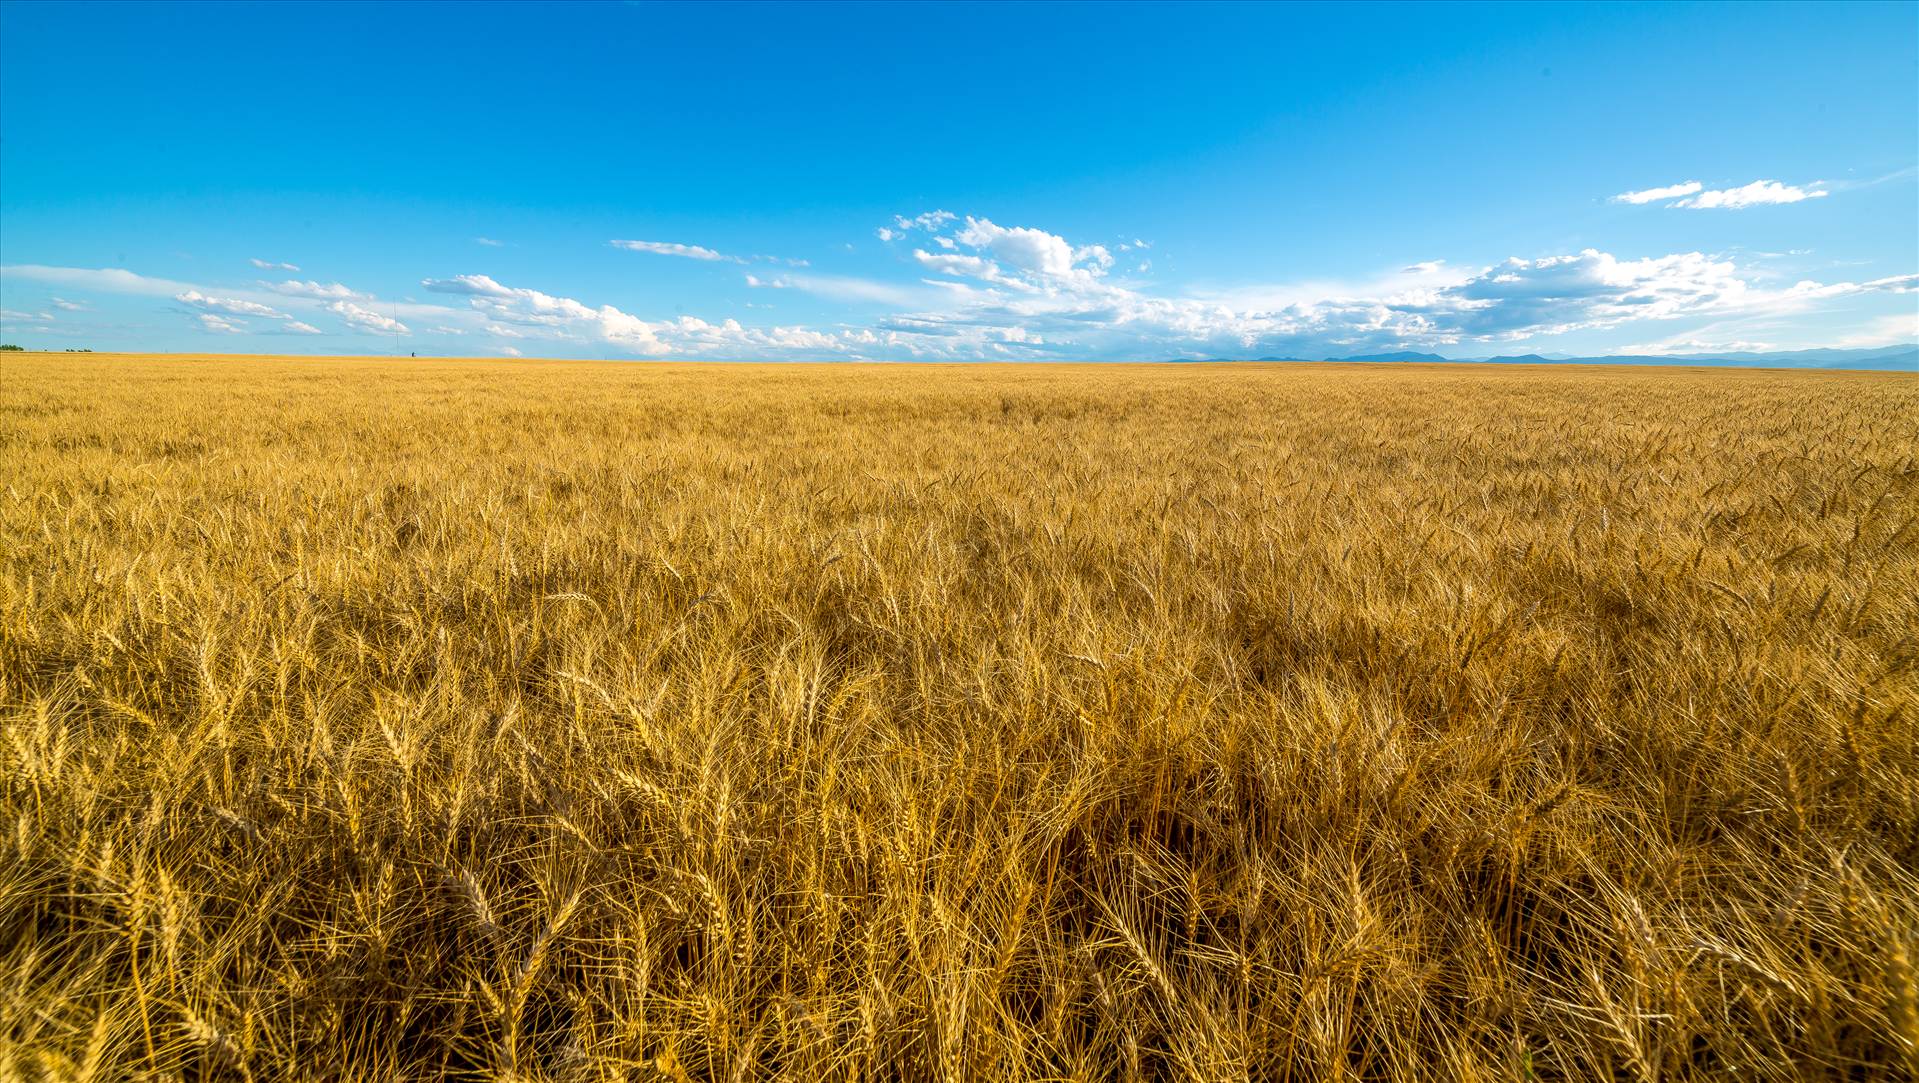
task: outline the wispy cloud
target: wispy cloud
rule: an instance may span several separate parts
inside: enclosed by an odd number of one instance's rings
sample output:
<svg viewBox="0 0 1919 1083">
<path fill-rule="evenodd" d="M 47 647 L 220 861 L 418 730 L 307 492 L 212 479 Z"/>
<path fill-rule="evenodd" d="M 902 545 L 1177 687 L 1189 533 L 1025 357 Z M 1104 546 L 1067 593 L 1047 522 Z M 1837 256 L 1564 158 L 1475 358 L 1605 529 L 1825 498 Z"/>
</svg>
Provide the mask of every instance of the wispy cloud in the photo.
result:
<svg viewBox="0 0 1919 1083">
<path fill-rule="evenodd" d="M 348 301 L 335 301 L 324 306 L 326 310 L 340 317 L 350 329 L 364 333 L 385 334 L 410 334 L 408 327 L 397 319 Z"/>
<path fill-rule="evenodd" d="M 1689 196 L 1702 190 L 1704 185 L 1696 180 L 1637 191 L 1621 193 L 1611 198 L 1613 202 L 1638 205 Z"/>
<path fill-rule="evenodd" d="M 1874 318 L 1859 330 L 1843 336 L 1832 344 L 1838 348 L 1870 348 L 1919 342 L 1919 313 L 1907 312 Z"/>
<path fill-rule="evenodd" d="M 505 243 L 504 241 L 482 236 L 474 238 L 474 243 L 482 246 L 491 247 L 503 247 Z"/>
<path fill-rule="evenodd" d="M 264 288 L 281 295 L 326 300 L 351 299 L 367 299 L 369 295 L 352 289 L 338 282 L 325 284 L 315 281 L 290 280 L 277 283 L 261 283 Z"/>
<path fill-rule="evenodd" d="M 296 273 L 300 271 L 299 267 L 290 263 L 269 261 L 257 258 L 253 258 L 248 261 L 256 268 L 263 270 L 280 270 Z"/>
<path fill-rule="evenodd" d="M 1756 206 L 1789 204 L 1825 197 L 1831 193 L 1818 181 L 1805 186 L 1787 185 L 1777 181 L 1761 179 L 1739 187 L 1707 190 L 1701 182 L 1693 181 L 1620 194 L 1611 198 L 1613 202 L 1639 205 L 1660 202 L 1671 208 L 1708 209 L 1740 209 Z"/>
<path fill-rule="evenodd" d="M 608 242 L 614 247 L 632 251 L 714 262 L 745 263 L 744 259 L 724 254 L 706 247 L 669 242 L 638 240 L 616 240 Z"/>
<path fill-rule="evenodd" d="M 183 304 L 206 311 L 237 315 L 276 318 L 286 318 L 285 314 L 269 306 L 237 298 L 210 296 L 190 288 L 176 295 L 174 299 Z"/>
<path fill-rule="evenodd" d="M 52 297 L 49 302 L 53 307 L 65 311 L 80 312 L 89 310 L 87 305 L 59 297 Z"/>
<path fill-rule="evenodd" d="M 193 287 L 190 283 L 145 276 L 119 268 L 75 268 L 28 264 L 0 266 L 0 278 L 18 278 L 80 289 L 112 293 L 170 297 Z"/>
<path fill-rule="evenodd" d="M 1759 180 L 1737 188 L 1703 191 L 1688 198 L 1679 200 L 1670 206 L 1697 209 L 1740 209 L 1753 206 L 1789 204 L 1828 196 L 1828 192 L 1816 186 L 1802 187 L 1782 184 L 1773 180 Z"/>
<path fill-rule="evenodd" d="M 199 313 L 196 318 L 204 330 L 212 333 L 223 334 L 241 334 L 247 332 L 247 325 L 212 313 Z"/>
<path fill-rule="evenodd" d="M 731 318 L 717 323 L 690 316 L 654 321 L 642 319 L 609 304 L 595 305 L 525 287 L 509 286 L 484 275 L 467 274 L 445 279 L 427 279 L 421 284 L 430 291 L 467 296 L 470 305 L 493 321 L 490 329 L 506 329 L 525 337 L 599 342 L 636 356 L 677 356 L 737 358 L 845 355 L 861 347 L 881 344 L 882 337 L 864 329 L 823 332 L 800 327 L 747 328 Z"/>
</svg>

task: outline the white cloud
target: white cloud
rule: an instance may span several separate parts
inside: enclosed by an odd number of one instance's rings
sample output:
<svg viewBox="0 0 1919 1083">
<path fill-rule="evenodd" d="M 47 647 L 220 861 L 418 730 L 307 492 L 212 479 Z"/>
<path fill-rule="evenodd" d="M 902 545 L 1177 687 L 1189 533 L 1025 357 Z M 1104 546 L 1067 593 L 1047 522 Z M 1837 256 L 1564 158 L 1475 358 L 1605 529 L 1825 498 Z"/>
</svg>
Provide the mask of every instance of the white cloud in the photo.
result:
<svg viewBox="0 0 1919 1083">
<path fill-rule="evenodd" d="M 973 255 L 948 253 L 931 253 L 917 248 L 914 252 L 915 259 L 928 269 L 957 276 L 966 275 L 982 278 L 998 277 L 999 269 L 992 262 Z"/>
<path fill-rule="evenodd" d="M 211 296 L 190 289 L 175 295 L 175 301 L 206 311 L 240 315 L 274 318 L 286 318 L 285 314 L 269 306 L 241 299 Z"/>
<path fill-rule="evenodd" d="M 269 261 L 257 258 L 253 258 L 248 261 L 256 268 L 263 270 L 281 270 L 297 273 L 301 268 L 290 263 Z"/>
<path fill-rule="evenodd" d="M 1842 337 L 1831 344 L 1834 348 L 1869 348 L 1919 342 L 1919 312 L 1906 312 L 1879 317 L 1869 322 L 1858 331 Z"/>
<path fill-rule="evenodd" d="M 457 275 L 450 279 L 422 279 L 421 286 L 429 291 L 476 296 L 511 297 L 514 292 L 485 275 Z"/>
<path fill-rule="evenodd" d="M 340 299 L 368 299 L 370 295 L 354 290 L 339 283 L 324 284 L 314 281 L 290 280 L 278 283 L 261 283 L 264 288 L 283 295 L 325 300 Z"/>
<path fill-rule="evenodd" d="M 335 301 L 324 306 L 326 310 L 341 317 L 351 329 L 365 333 L 388 334 L 410 334 L 409 329 L 397 319 L 347 301 Z"/>
<path fill-rule="evenodd" d="M 1609 352 L 1619 355 L 1646 355 L 1759 352 L 1775 350 L 1781 348 L 1773 343 L 1743 340 L 1711 341 L 1680 337 L 1661 341 L 1623 346 Z"/>
<path fill-rule="evenodd" d="M 66 311 L 88 311 L 88 306 L 82 303 L 73 301 L 58 297 L 52 297 L 49 302 L 53 307 Z"/>
<path fill-rule="evenodd" d="M 59 286 L 122 295 L 164 297 L 206 311 L 284 319 L 289 315 L 276 306 L 279 302 L 301 314 L 324 311 L 338 312 L 329 302 L 371 301 L 371 296 L 336 283 L 301 282 L 259 283 L 260 289 L 214 287 L 145 276 L 117 268 L 96 269 L 56 267 L 37 265 L 0 265 L 0 281 L 31 280 Z M 472 315 L 464 309 L 409 302 L 380 302 L 374 316 L 398 322 L 401 317 L 457 322 Z M 356 327 L 363 330 L 379 325 L 363 319 Z M 356 310 L 370 311 L 354 304 Z"/>
<path fill-rule="evenodd" d="M 1104 245 L 1091 245 L 1073 250 L 1073 260 L 1077 263 L 1087 263 L 1092 266 L 1088 269 L 1095 273 L 1102 273 L 1113 265 L 1114 259 L 1109 250 Z"/>
<path fill-rule="evenodd" d="M 1698 209 L 1740 209 L 1754 206 L 1787 204 L 1825 197 L 1830 194 L 1820 182 L 1802 186 L 1786 185 L 1774 180 L 1758 180 L 1746 185 L 1732 188 L 1709 190 L 1700 182 L 1694 181 L 1620 194 L 1611 198 L 1613 202 L 1636 204 L 1664 202 L 1667 207 Z"/>
<path fill-rule="evenodd" d="M 951 212 L 941 209 L 922 213 L 912 217 L 897 215 L 893 219 L 897 228 L 896 237 L 914 229 L 937 231 L 949 223 L 956 220 L 957 216 Z"/>
<path fill-rule="evenodd" d="M 897 232 L 891 228 L 882 226 L 875 229 L 875 234 L 878 239 L 884 242 L 889 242 L 904 234 Z"/>
<path fill-rule="evenodd" d="M 627 250 L 707 261 L 742 263 L 746 261 L 738 257 L 730 256 L 702 246 L 665 242 L 637 240 L 611 240 L 610 245 Z"/>
<path fill-rule="evenodd" d="M 488 331 L 508 337 L 600 342 L 638 356 L 697 356 L 746 359 L 788 356 L 847 355 L 862 347 L 891 341 L 868 330 L 817 331 L 801 327 L 746 328 L 731 318 L 716 324 L 691 316 L 648 322 L 611 305 L 594 305 L 528 288 L 508 286 L 484 275 L 457 275 L 450 279 L 422 281 L 427 290 L 466 296 L 470 305 L 489 319 Z M 799 288 L 834 288 L 834 280 L 795 279 Z"/>
<path fill-rule="evenodd" d="M 1638 205 L 1692 195 L 1702 190 L 1703 186 L 1699 181 L 1688 181 L 1681 183 L 1619 194 L 1612 197 L 1613 202 Z"/>
<path fill-rule="evenodd" d="M 197 318 L 204 330 L 214 333 L 229 334 L 240 334 L 246 331 L 246 325 L 211 313 L 200 313 Z"/>
<path fill-rule="evenodd" d="M 289 332 L 306 335 L 318 335 L 323 333 L 320 329 L 302 321 L 289 319 L 282 324 L 283 328 Z"/>
<path fill-rule="evenodd" d="M 790 284 L 785 278 L 763 279 L 751 273 L 744 275 L 746 284 L 752 288 L 765 288 L 782 289 L 789 288 Z"/>
<path fill-rule="evenodd" d="M 104 292 L 152 296 L 172 296 L 194 287 L 188 283 L 144 276 L 118 268 L 91 269 L 58 267 L 28 264 L 0 266 L 0 278 L 19 278 Z"/>
<path fill-rule="evenodd" d="M 474 243 L 484 246 L 491 247 L 503 247 L 505 242 L 495 239 L 483 236 L 474 238 Z"/>
<path fill-rule="evenodd" d="M 527 288 L 508 287 L 484 275 L 468 274 L 442 280 L 426 279 L 421 283 L 427 290 L 467 296 L 469 303 L 497 325 L 511 324 L 543 329 L 548 335 L 558 337 L 588 337 L 648 351 L 658 349 L 653 326 L 609 305 L 597 309 L 575 300 Z"/>
<path fill-rule="evenodd" d="M 55 318 L 51 313 L 41 312 L 37 313 L 14 310 L 0 310 L 0 318 L 13 321 L 26 322 L 53 322 Z"/>
<path fill-rule="evenodd" d="M 1919 273 L 1882 278 L 1870 281 L 1864 284 L 1865 289 L 1879 289 L 1897 293 L 1919 292 Z"/>
<path fill-rule="evenodd" d="M 1802 187 L 1787 185 L 1771 180 L 1759 180 L 1737 188 L 1703 191 L 1675 202 L 1669 206 L 1697 209 L 1740 209 L 1753 206 L 1789 204 L 1828 196 L 1828 192 L 1815 186 Z"/>
<path fill-rule="evenodd" d="M 989 251 L 1015 268 L 1053 276 L 1065 276 L 1073 272 L 1074 250 L 1063 237 L 1027 227 L 1000 227 L 988 219 L 967 216 L 965 228 L 956 234 L 955 240 L 970 247 Z"/>
<path fill-rule="evenodd" d="M 1044 342 L 1047 356 L 1123 357 L 1284 355 L 1321 356 L 1385 349 L 1512 341 L 1639 322 L 1800 310 L 1833 297 L 1915 288 L 1905 276 L 1862 283 L 1810 283 L 1788 290 L 1762 290 L 1729 259 L 1694 252 L 1627 260 L 1595 249 L 1532 259 L 1516 258 L 1483 269 L 1456 268 L 1439 259 L 1418 262 L 1369 283 L 1240 288 L 1222 296 L 1162 297 L 1102 277 L 1112 254 L 1100 245 L 1074 247 L 1061 235 L 969 217 L 951 235 L 949 251 L 912 250 L 918 266 L 949 277 L 923 280 L 940 289 L 947 301 L 890 317 L 876 325 L 931 356 L 1012 356 L 1015 345 Z"/>
<path fill-rule="evenodd" d="M 927 303 L 931 299 L 926 292 L 876 280 L 847 276 L 803 274 L 786 274 L 775 281 L 776 288 L 793 288 L 835 301 L 886 305 L 903 308 Z"/>
</svg>

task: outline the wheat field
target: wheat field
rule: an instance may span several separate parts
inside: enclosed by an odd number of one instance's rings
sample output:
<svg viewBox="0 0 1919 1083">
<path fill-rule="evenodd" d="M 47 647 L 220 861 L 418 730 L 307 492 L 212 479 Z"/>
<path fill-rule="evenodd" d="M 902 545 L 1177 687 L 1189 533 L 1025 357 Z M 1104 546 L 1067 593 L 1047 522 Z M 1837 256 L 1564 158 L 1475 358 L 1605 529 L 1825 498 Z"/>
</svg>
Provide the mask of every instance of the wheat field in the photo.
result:
<svg viewBox="0 0 1919 1083">
<path fill-rule="evenodd" d="M 1903 374 L 1447 366 L 796 366 L 10 355 L 0 369 L 0 1080 L 1898 1079 L 1919 1074 L 1919 383 Z"/>
</svg>

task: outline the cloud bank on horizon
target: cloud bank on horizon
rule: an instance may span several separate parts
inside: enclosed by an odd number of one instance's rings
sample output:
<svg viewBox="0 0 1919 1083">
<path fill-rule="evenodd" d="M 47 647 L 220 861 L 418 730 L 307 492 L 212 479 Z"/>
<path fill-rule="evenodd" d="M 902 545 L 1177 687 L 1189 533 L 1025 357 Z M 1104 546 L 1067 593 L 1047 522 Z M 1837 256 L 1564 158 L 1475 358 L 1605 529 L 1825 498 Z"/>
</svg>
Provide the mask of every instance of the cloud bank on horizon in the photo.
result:
<svg viewBox="0 0 1919 1083">
<path fill-rule="evenodd" d="M 1919 340 L 1919 5 L 1774 5 L 1741 10 L 1686 6 L 1409 6 L 1386 22 L 1362 8 L 1114 5 L 1090 21 L 1077 9 L 909 6 L 881 27 L 859 8 L 590 5 L 558 21 L 536 6 L 382 6 L 384 36 L 424 44 L 397 69 L 380 43 L 317 8 L 158 5 L 100 20 L 71 5 L 15 5 L 0 48 L 0 340 L 57 348 L 774 360 L 1156 360 L 1186 357 L 1665 353 L 1887 345 Z M 287 81 L 328 88 L 331 109 L 288 127 L 271 100 L 232 97 L 237 58 Z M 519 51 L 488 88 L 485 108 L 456 108 L 444 92 L 470 76 L 466 59 L 503 39 Z M 898 40 L 968 40 L 964 79 L 899 55 Z M 794 71 L 792 58 L 829 48 L 873 58 L 860 72 Z M 56 44 L 83 39 L 103 78 L 74 81 Z M 220 102 L 214 124 L 181 126 L 178 100 Z M 634 66 L 633 50 L 664 39 L 681 44 Z M 1300 43 L 1287 65 L 1271 64 L 1271 41 Z M 1753 80 L 1755 57 L 1796 57 Z"/>
<path fill-rule="evenodd" d="M 1251 285 L 1207 292 L 1163 293 L 1143 277 L 1145 240 L 1077 243 L 1049 230 L 937 209 L 895 216 L 874 230 L 889 256 L 887 277 L 742 272 L 739 283 L 749 290 L 788 290 L 884 310 L 863 322 L 827 326 L 759 325 L 687 314 L 651 318 L 596 296 L 583 300 L 469 271 L 419 279 L 419 288 L 445 301 L 392 300 L 337 282 L 292 279 L 221 286 L 176 282 L 115 268 L 93 269 L 37 265 L 0 265 L 4 280 L 102 296 L 169 297 L 189 325 L 228 341 L 245 336 L 360 336 L 381 339 L 379 350 L 437 342 L 441 352 L 734 359 L 1078 360 L 1277 356 L 1309 358 L 1400 349 L 1486 352 L 1590 330 L 1629 328 L 1653 341 L 1633 344 L 1635 353 L 1777 348 L 1777 344 L 1721 335 L 1717 341 L 1659 331 L 1676 320 L 1704 321 L 1717 328 L 1790 319 L 1842 301 L 1919 293 L 1919 273 L 1855 280 L 1774 282 L 1772 273 L 1728 255 L 1687 252 L 1628 258 L 1591 248 L 1459 268 L 1443 259 L 1422 260 L 1363 283 Z M 1798 202 L 1756 185 L 1717 191 L 1690 182 L 1615 196 L 1615 203 L 1729 207 Z M 804 268 L 806 260 L 734 257 L 697 244 L 612 239 L 615 248 L 713 263 L 783 262 Z M 1919 339 L 1919 320 L 1893 312 L 1842 344 L 1871 345 Z M 9 311 L 8 322 L 47 328 L 54 313 Z M 290 347 L 263 341 L 262 352 Z"/>
</svg>

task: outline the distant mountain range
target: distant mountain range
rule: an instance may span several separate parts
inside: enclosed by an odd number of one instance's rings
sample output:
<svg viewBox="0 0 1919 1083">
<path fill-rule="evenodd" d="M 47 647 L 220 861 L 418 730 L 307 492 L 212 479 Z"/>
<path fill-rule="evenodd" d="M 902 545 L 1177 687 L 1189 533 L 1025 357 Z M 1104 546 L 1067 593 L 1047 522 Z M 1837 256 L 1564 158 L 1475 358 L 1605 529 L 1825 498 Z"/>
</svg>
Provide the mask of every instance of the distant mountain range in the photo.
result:
<svg viewBox="0 0 1919 1083">
<path fill-rule="evenodd" d="M 1919 344 L 1903 344 L 1869 349 L 1816 349 L 1770 352 L 1741 351 L 1654 355 L 1610 355 L 1576 356 L 1559 353 L 1450 358 L 1427 352 L 1403 351 L 1324 358 L 1264 357 L 1253 359 L 1176 359 L 1184 361 L 1255 360 L 1265 362 L 1298 361 L 1320 361 L 1349 363 L 1606 364 L 1635 365 L 1699 365 L 1737 367 L 1919 371 Z"/>
</svg>

